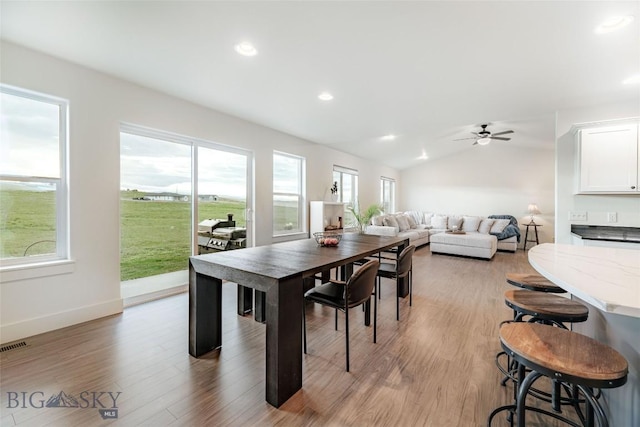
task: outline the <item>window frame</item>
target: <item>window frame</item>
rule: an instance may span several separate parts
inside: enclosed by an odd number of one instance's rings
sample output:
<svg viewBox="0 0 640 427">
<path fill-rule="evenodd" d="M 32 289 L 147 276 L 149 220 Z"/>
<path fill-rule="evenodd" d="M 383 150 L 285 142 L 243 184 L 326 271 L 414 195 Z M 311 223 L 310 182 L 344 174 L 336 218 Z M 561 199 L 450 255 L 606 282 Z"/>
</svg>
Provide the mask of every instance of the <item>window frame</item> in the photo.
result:
<svg viewBox="0 0 640 427">
<path fill-rule="evenodd" d="M 274 150 L 272 154 L 272 202 L 273 204 L 276 196 L 285 196 L 289 197 L 293 196 L 298 197 L 298 223 L 301 226 L 297 229 L 291 230 L 284 230 L 281 232 L 276 231 L 275 226 L 275 215 L 273 215 L 272 222 L 272 237 L 275 238 L 305 233 L 307 232 L 306 213 L 306 158 L 301 156 L 276 150 Z M 298 161 L 299 165 L 298 188 L 300 189 L 300 193 L 290 192 L 276 192 L 273 187 L 275 183 L 275 173 L 273 173 L 273 168 L 276 155 Z"/>
<path fill-rule="evenodd" d="M 59 111 L 58 122 L 58 147 L 59 177 L 4 174 L 0 171 L 0 181 L 37 182 L 56 184 L 55 197 L 56 227 L 56 252 L 49 254 L 26 256 L 11 258 L 0 258 L 0 269 L 11 268 L 23 268 L 45 263 L 65 262 L 70 261 L 70 238 L 68 172 L 69 118 L 69 101 L 66 99 L 13 86 L 0 83 L 0 93 L 3 93 L 40 102 L 56 105 Z M 47 274 L 39 274 L 35 277 L 43 276 Z"/>
<path fill-rule="evenodd" d="M 395 179 L 387 177 L 381 176 L 380 179 L 381 191 L 381 195 L 380 202 L 384 212 L 387 213 L 391 213 L 395 212 L 396 208 L 396 183 Z M 385 199 L 386 192 L 385 189 L 385 184 L 388 184 L 390 187 L 390 202 L 389 211 L 386 210 Z"/>
</svg>

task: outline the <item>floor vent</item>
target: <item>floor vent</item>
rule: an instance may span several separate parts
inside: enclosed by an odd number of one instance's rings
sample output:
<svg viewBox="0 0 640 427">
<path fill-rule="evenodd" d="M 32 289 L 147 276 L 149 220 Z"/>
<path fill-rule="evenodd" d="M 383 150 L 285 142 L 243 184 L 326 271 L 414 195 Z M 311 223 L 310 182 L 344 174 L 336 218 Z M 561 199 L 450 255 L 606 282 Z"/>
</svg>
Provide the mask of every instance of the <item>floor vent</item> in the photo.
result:
<svg viewBox="0 0 640 427">
<path fill-rule="evenodd" d="M 27 345 L 25 341 L 20 341 L 22 342 L 19 342 L 0 347 L 0 353 L 9 351 L 17 348 L 26 347 Z"/>
</svg>

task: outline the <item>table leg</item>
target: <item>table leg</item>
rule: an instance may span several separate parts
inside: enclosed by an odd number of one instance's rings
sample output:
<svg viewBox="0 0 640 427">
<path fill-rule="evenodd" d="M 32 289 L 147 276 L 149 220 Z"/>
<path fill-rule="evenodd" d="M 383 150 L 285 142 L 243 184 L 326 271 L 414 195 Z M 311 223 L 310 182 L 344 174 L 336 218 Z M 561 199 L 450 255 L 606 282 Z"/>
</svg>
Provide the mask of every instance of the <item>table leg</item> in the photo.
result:
<svg viewBox="0 0 640 427">
<path fill-rule="evenodd" d="M 208 352 L 221 346 L 222 326 L 222 280 L 196 273 L 190 263 L 189 270 L 189 353 L 196 358 Z"/>
<path fill-rule="evenodd" d="M 255 307 L 254 316 L 255 320 L 262 323 L 266 323 L 266 295 L 264 291 L 255 290 Z"/>
<path fill-rule="evenodd" d="M 528 236 L 529 228 L 527 225 L 526 229 L 524 243 L 523 250 L 526 251 L 526 247 L 528 239 Z"/>
<path fill-rule="evenodd" d="M 237 284 L 237 314 L 242 316 L 252 311 L 253 301 L 253 289 Z"/>
<path fill-rule="evenodd" d="M 266 401 L 277 408 L 302 388 L 302 316 L 303 278 L 299 276 L 277 283 L 270 287 L 266 294 Z"/>
</svg>

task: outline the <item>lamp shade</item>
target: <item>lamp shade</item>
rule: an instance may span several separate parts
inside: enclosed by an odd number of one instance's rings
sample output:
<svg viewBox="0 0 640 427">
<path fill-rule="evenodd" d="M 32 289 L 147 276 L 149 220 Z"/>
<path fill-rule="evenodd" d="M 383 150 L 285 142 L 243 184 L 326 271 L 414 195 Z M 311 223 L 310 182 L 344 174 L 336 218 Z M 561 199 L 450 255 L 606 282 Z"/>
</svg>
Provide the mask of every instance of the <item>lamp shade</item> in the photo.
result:
<svg viewBox="0 0 640 427">
<path fill-rule="evenodd" d="M 541 212 L 536 204 L 533 203 L 528 205 L 528 213 L 531 215 L 536 215 L 541 213 Z"/>
</svg>

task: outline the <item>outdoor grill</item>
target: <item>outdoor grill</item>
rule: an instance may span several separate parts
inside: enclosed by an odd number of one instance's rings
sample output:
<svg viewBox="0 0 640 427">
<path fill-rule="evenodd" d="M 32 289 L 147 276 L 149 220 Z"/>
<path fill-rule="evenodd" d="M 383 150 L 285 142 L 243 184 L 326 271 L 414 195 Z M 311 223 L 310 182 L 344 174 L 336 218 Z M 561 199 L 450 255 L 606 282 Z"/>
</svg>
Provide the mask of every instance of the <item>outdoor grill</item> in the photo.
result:
<svg viewBox="0 0 640 427">
<path fill-rule="evenodd" d="M 246 228 L 240 227 L 236 227 L 236 223 L 233 219 L 233 214 L 228 214 L 227 220 L 215 219 L 208 219 L 203 221 L 198 224 L 198 240 L 199 254 L 204 254 L 214 252 L 246 248 Z"/>
</svg>

